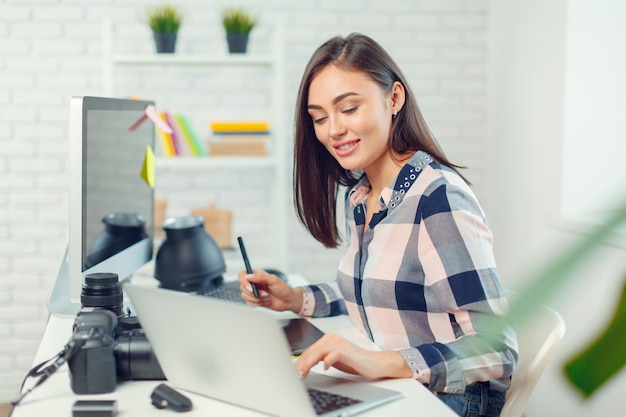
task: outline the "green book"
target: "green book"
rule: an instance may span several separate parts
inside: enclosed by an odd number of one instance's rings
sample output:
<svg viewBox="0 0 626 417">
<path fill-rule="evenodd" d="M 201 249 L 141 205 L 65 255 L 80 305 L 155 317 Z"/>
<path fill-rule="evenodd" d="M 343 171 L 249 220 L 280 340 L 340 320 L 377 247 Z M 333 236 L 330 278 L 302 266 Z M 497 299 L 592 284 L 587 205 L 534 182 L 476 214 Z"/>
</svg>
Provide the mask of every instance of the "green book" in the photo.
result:
<svg viewBox="0 0 626 417">
<path fill-rule="evenodd" d="M 206 148 L 200 142 L 194 132 L 189 122 L 185 116 L 180 114 L 176 114 L 175 118 L 183 134 L 184 138 L 187 142 L 194 156 L 206 156 L 207 154 Z"/>
</svg>

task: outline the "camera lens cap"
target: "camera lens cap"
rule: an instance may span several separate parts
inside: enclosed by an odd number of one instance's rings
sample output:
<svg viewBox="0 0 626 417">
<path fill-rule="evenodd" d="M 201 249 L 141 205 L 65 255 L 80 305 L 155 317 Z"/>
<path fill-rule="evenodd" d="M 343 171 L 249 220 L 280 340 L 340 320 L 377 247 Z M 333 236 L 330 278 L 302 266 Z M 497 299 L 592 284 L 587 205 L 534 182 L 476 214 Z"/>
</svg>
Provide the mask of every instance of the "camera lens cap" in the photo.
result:
<svg viewBox="0 0 626 417">
<path fill-rule="evenodd" d="M 151 398 L 153 406 L 160 409 L 169 408 L 178 412 L 184 412 L 192 409 L 192 404 L 191 400 L 177 391 L 165 384 L 159 384 L 154 390 L 151 395 Z"/>
<path fill-rule="evenodd" d="M 125 316 L 127 317 L 123 317 L 118 320 L 118 329 L 121 330 L 132 330 L 141 329 L 141 326 L 137 317 L 135 316 Z"/>
</svg>

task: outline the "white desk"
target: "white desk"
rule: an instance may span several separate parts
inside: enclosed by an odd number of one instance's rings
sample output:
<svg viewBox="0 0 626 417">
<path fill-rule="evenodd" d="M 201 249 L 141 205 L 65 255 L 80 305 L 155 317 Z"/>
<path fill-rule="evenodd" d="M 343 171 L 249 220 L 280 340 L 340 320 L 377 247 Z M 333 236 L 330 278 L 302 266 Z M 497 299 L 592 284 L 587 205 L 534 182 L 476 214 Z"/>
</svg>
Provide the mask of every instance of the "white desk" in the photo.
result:
<svg viewBox="0 0 626 417">
<path fill-rule="evenodd" d="M 77 400 L 108 399 L 117 400 L 118 417 L 135 416 L 173 416 L 179 414 L 169 410 L 159 410 L 152 406 L 150 398 L 151 392 L 157 385 L 167 381 L 134 381 L 119 383 L 113 393 L 97 395 L 75 395 L 70 388 L 69 371 L 67 365 L 63 365 L 59 370 L 40 386 L 31 392 L 15 409 L 12 417 L 26 417 L 55 416 L 70 417 L 73 403 Z M 359 415 L 364 417 L 413 416 L 418 415 L 429 416 L 453 417 L 457 415 L 419 383 L 409 379 L 396 379 L 373 382 L 374 385 L 402 392 L 404 398 Z M 35 365 L 56 355 L 68 341 L 72 332 L 73 317 L 51 316 L 49 320 L 35 359 Z M 187 392 L 182 392 L 193 401 L 193 409 L 180 415 L 191 416 L 218 416 L 223 417 L 238 416 L 242 417 L 263 415 L 257 412 Z M 372 349 L 378 348 L 354 327 L 346 316 L 337 317 L 314 319 L 314 323 L 323 331 L 340 334 L 358 345 Z M 347 378 L 359 378 L 331 369 L 326 373 Z M 320 366 L 315 371 L 325 373 Z"/>
</svg>

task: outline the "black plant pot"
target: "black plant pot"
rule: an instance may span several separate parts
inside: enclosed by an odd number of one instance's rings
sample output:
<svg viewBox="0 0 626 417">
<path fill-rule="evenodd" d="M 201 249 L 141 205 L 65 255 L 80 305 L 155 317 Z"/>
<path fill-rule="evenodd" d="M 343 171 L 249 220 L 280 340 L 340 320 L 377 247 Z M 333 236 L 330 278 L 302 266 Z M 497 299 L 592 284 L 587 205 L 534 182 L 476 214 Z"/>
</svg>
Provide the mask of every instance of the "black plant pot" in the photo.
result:
<svg viewBox="0 0 626 417">
<path fill-rule="evenodd" d="M 153 33 L 157 53 L 174 53 L 176 44 L 177 34 L 175 33 Z"/>
<path fill-rule="evenodd" d="M 248 34 L 227 34 L 226 36 L 228 45 L 229 53 L 246 53 L 247 49 L 248 38 Z"/>
</svg>

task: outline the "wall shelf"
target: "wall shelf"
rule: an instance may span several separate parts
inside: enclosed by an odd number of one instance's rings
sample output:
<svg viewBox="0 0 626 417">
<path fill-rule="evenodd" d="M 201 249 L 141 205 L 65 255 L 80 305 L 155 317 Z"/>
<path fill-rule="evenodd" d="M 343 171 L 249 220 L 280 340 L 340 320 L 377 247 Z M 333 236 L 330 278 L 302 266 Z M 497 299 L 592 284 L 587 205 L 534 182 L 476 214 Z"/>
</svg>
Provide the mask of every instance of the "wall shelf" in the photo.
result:
<svg viewBox="0 0 626 417">
<path fill-rule="evenodd" d="M 164 54 L 152 54 L 148 55 L 115 55 L 110 58 L 112 64 L 117 65 L 125 65 L 129 66 L 136 65 L 165 65 L 188 66 L 270 66 L 274 63 L 273 57 L 269 56 L 239 55 L 207 56 L 182 55 L 172 54 L 168 55 Z"/>
<path fill-rule="evenodd" d="M 272 157 L 240 156 L 216 156 L 198 157 L 175 156 L 171 157 L 156 157 L 156 164 L 157 168 L 185 168 L 212 167 L 219 168 L 250 167 L 257 167 L 261 168 L 266 167 L 273 168 L 277 166 L 278 162 Z"/>
<path fill-rule="evenodd" d="M 244 167 L 271 169 L 272 181 L 268 188 L 270 207 L 267 214 L 268 238 L 272 244 L 264 248 L 265 253 L 255 257 L 255 266 L 261 267 L 268 264 L 276 268 L 286 270 L 287 265 L 288 232 L 285 223 L 287 215 L 287 171 L 285 144 L 286 140 L 284 114 L 284 58 L 282 26 L 277 22 L 271 25 L 270 53 L 261 55 L 247 54 L 218 54 L 213 56 L 182 54 L 160 54 L 154 53 L 135 55 L 115 53 L 114 42 L 115 37 L 114 26 L 109 22 L 103 22 L 103 92 L 105 96 L 114 97 L 116 81 L 115 77 L 116 71 L 132 72 L 142 68 L 169 68 L 173 67 L 199 69 L 217 67 L 266 68 L 270 75 L 265 84 L 271 101 L 270 116 L 270 124 L 272 128 L 271 145 L 268 156 L 210 156 L 205 157 L 175 156 L 171 157 L 161 156 L 156 157 L 157 176 L 159 169 L 193 171 L 217 168 L 221 170 L 236 169 Z M 201 193 L 202 189 L 193 192 Z"/>
</svg>

